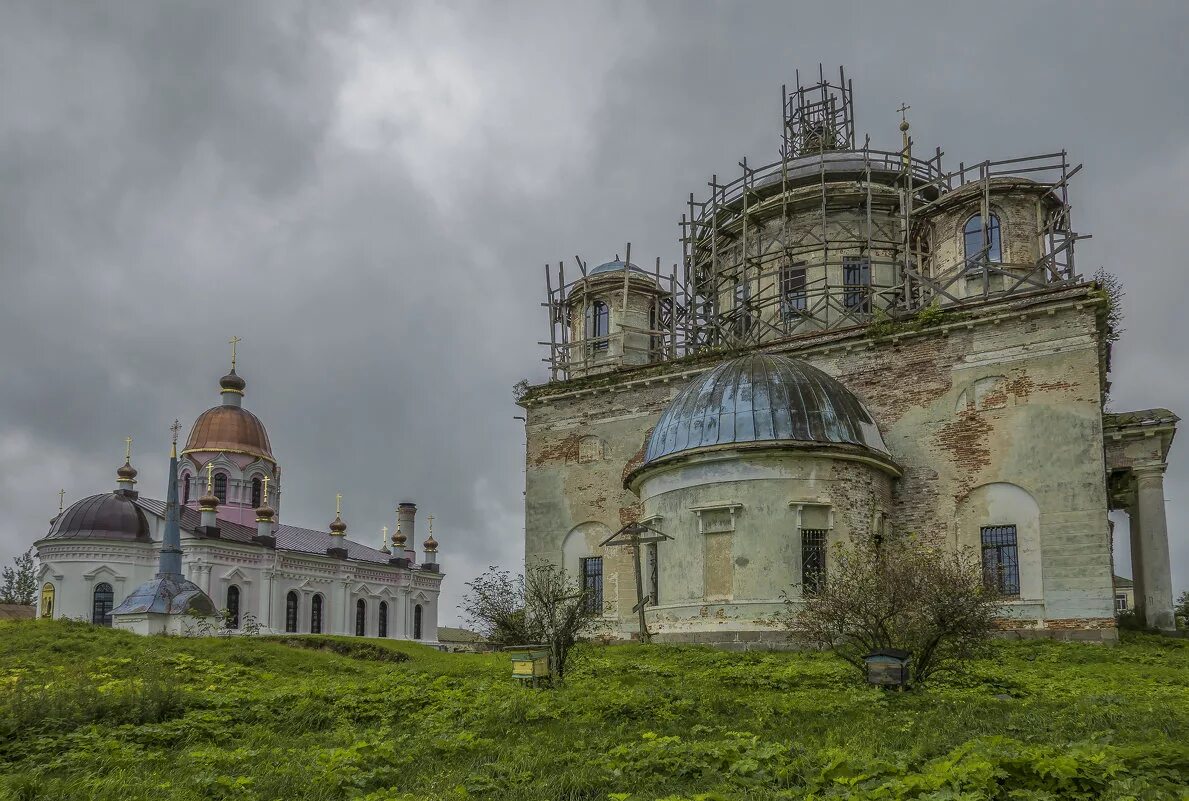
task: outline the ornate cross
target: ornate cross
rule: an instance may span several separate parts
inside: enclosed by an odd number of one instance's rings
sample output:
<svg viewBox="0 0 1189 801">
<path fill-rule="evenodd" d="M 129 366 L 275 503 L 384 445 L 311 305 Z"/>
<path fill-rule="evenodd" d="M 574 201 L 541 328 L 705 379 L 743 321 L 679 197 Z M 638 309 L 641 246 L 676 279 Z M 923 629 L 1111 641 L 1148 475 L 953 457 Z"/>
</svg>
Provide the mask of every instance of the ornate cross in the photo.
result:
<svg viewBox="0 0 1189 801">
<path fill-rule="evenodd" d="M 382 545 L 387 545 L 387 540 L 388 528 L 386 525 L 382 527 Z"/>
<path fill-rule="evenodd" d="M 429 527 L 428 532 L 432 535 L 433 527 L 433 523 L 434 517 L 432 514 L 427 516 L 428 525 Z"/>
<path fill-rule="evenodd" d="M 176 418 L 174 422 L 170 429 L 173 435 L 172 440 L 175 445 L 176 445 L 178 438 L 178 434 L 181 428 L 180 423 Z"/>
<path fill-rule="evenodd" d="M 206 469 L 208 481 L 207 482 L 207 491 L 209 495 L 213 492 L 213 480 L 212 476 L 213 470 L 213 459 L 207 463 Z"/>
<path fill-rule="evenodd" d="M 268 497 L 268 486 L 270 479 L 267 475 L 264 476 L 262 481 L 263 489 L 263 504 L 267 505 Z"/>
<path fill-rule="evenodd" d="M 64 500 L 65 490 L 61 489 L 58 494 L 60 499 L 59 508 L 59 514 L 63 513 L 64 505 Z"/>
<path fill-rule="evenodd" d="M 126 448 L 126 462 L 130 462 L 130 451 L 133 440 L 132 436 L 128 436 L 125 440 Z"/>
<path fill-rule="evenodd" d="M 903 104 L 897 111 L 901 112 L 902 117 L 902 121 L 906 121 L 906 111 L 912 109 L 910 105 L 901 103 Z"/>
<path fill-rule="evenodd" d="M 336 517 L 341 515 L 341 501 L 342 497 L 343 497 L 341 493 L 336 493 Z"/>
<path fill-rule="evenodd" d="M 229 344 L 231 344 L 232 355 L 231 366 L 232 371 L 234 371 L 236 366 L 236 347 L 238 342 L 243 340 L 239 336 L 234 336 L 229 339 Z"/>
</svg>

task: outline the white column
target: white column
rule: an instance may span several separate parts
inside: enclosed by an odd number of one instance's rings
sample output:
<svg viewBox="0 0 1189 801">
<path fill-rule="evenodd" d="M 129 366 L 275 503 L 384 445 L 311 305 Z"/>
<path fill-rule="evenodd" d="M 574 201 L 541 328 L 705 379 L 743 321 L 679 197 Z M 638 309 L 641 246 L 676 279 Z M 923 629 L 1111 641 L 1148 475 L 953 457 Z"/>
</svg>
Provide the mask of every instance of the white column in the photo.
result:
<svg viewBox="0 0 1189 801">
<path fill-rule="evenodd" d="M 1133 498 L 1128 508 L 1130 548 L 1133 586 L 1133 599 L 1132 608 L 1139 623 L 1143 624 L 1145 619 L 1143 565 L 1141 555 L 1143 551 L 1141 528 L 1141 517 L 1137 500 Z"/>
<path fill-rule="evenodd" d="M 1133 468 L 1137 490 L 1137 505 L 1140 521 L 1140 533 L 1139 537 L 1143 600 L 1142 604 L 1146 625 L 1150 628 L 1170 631 L 1175 629 L 1173 606 L 1171 571 L 1163 483 L 1164 464 L 1139 465 Z M 1137 587 L 1137 601 L 1141 587 Z"/>
</svg>

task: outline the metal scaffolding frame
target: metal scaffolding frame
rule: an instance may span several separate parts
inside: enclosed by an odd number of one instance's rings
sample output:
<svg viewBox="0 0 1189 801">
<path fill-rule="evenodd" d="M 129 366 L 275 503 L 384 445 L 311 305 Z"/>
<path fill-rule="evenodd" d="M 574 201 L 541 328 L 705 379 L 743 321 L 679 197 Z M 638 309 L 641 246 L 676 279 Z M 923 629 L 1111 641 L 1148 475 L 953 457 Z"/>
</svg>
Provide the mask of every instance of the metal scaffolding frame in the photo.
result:
<svg viewBox="0 0 1189 801">
<path fill-rule="evenodd" d="M 665 276 L 658 258 L 654 272 L 625 271 L 621 288 L 623 309 L 633 286 L 631 276 L 645 276 L 656 285 L 650 329 L 625 328 L 600 338 L 572 336 L 572 314 L 583 314 L 591 293 L 586 263 L 576 256 L 579 277 L 567 283 L 563 264 L 546 268 L 546 302 L 550 323 L 548 364 L 552 381 L 585 374 L 592 365 L 592 346 L 614 339 L 626 355 L 632 334 L 648 334 L 648 362 L 668 360 L 709 347 L 747 347 L 809 332 L 868 324 L 878 312 L 897 320 L 933 303 L 960 307 L 998 296 L 1080 280 L 1074 266 L 1075 233 L 1070 218 L 1069 181 L 1082 167 L 1069 164 L 1065 151 L 943 169 L 941 149 L 925 159 L 914 156 L 907 121 L 901 122 L 902 148 L 893 151 L 873 149 L 868 136 L 859 144 L 855 135 L 853 87 L 841 68 L 835 84 L 819 69 L 818 82 L 810 86 L 782 87 L 782 135 L 779 160 L 757 167 L 742 159 L 739 177 L 724 183 L 714 174 L 704 201 L 690 194 L 680 224 L 683 259 Z M 993 186 L 1012 177 L 1039 196 L 1035 233 L 1039 257 L 1027 263 L 991 261 L 988 229 Z M 932 222 L 953 201 L 956 192 L 977 196 L 984 227 L 982 252 L 945 264 L 939 263 Z"/>
</svg>

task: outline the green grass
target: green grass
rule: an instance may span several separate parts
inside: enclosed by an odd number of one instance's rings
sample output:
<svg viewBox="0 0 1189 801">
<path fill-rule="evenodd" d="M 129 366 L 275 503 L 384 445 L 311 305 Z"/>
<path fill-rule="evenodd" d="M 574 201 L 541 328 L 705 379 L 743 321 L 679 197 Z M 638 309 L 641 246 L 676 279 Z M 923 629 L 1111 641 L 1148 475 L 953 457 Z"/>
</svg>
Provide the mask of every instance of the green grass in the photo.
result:
<svg viewBox="0 0 1189 801">
<path fill-rule="evenodd" d="M 1130 634 L 1120 647 L 1032 642 L 996 643 L 993 658 L 975 663 L 967 674 L 899 695 L 866 688 L 832 654 L 731 653 L 696 647 L 582 647 L 565 688 L 536 691 L 513 683 L 506 655 L 447 655 L 411 643 L 304 637 L 298 646 L 268 639 L 144 638 L 76 623 L 38 622 L 0 624 L 0 799 L 518 799 L 1057 799 L 1189 799 L 1189 641 Z"/>
</svg>

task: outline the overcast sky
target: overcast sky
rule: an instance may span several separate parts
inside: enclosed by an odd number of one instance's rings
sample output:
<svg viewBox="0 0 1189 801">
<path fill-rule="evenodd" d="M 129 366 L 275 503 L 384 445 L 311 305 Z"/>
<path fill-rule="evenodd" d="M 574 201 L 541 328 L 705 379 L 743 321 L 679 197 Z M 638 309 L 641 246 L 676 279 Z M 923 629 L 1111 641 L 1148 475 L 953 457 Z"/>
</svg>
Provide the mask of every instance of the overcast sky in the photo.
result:
<svg viewBox="0 0 1189 801">
<path fill-rule="evenodd" d="M 1073 185 L 1074 226 L 1094 238 L 1078 245 L 1082 272 L 1105 266 L 1126 285 L 1126 335 L 1115 353 L 1114 408 L 1165 406 L 1189 417 L 1186 228 L 1189 212 L 1188 4 L 1139 3 L 855 4 L 843 3 L 468 3 L 65 2 L 0 0 L 0 558 L 5 562 L 45 532 L 63 487 L 68 502 L 112 487 L 129 433 L 144 495 L 164 496 L 170 422 L 188 423 L 218 400 L 216 381 L 228 368 L 228 337 L 238 335 L 247 406 L 264 420 L 284 474 L 284 522 L 321 528 L 334 517 L 334 493 L 342 491 L 349 536 L 375 545 L 398 500 L 413 499 L 434 521 L 446 578 L 442 621 L 450 622 L 466 582 L 492 562 L 514 567 L 522 557 L 523 430 L 510 391 L 517 379 L 543 380 L 542 264 L 579 255 L 596 263 L 632 244 L 634 260 L 678 260 L 677 223 L 689 191 L 702 194 L 712 173 L 735 175 L 739 159 L 774 160 L 780 134 L 779 87 L 801 73 L 844 63 L 855 84 L 858 126 L 879 147 L 897 147 L 897 106 L 907 101 L 917 147 L 943 147 L 951 164 L 1064 150 L 1086 166 Z M 1189 585 L 1189 434 L 1180 435 L 1166 479 L 1176 586 Z"/>
</svg>

